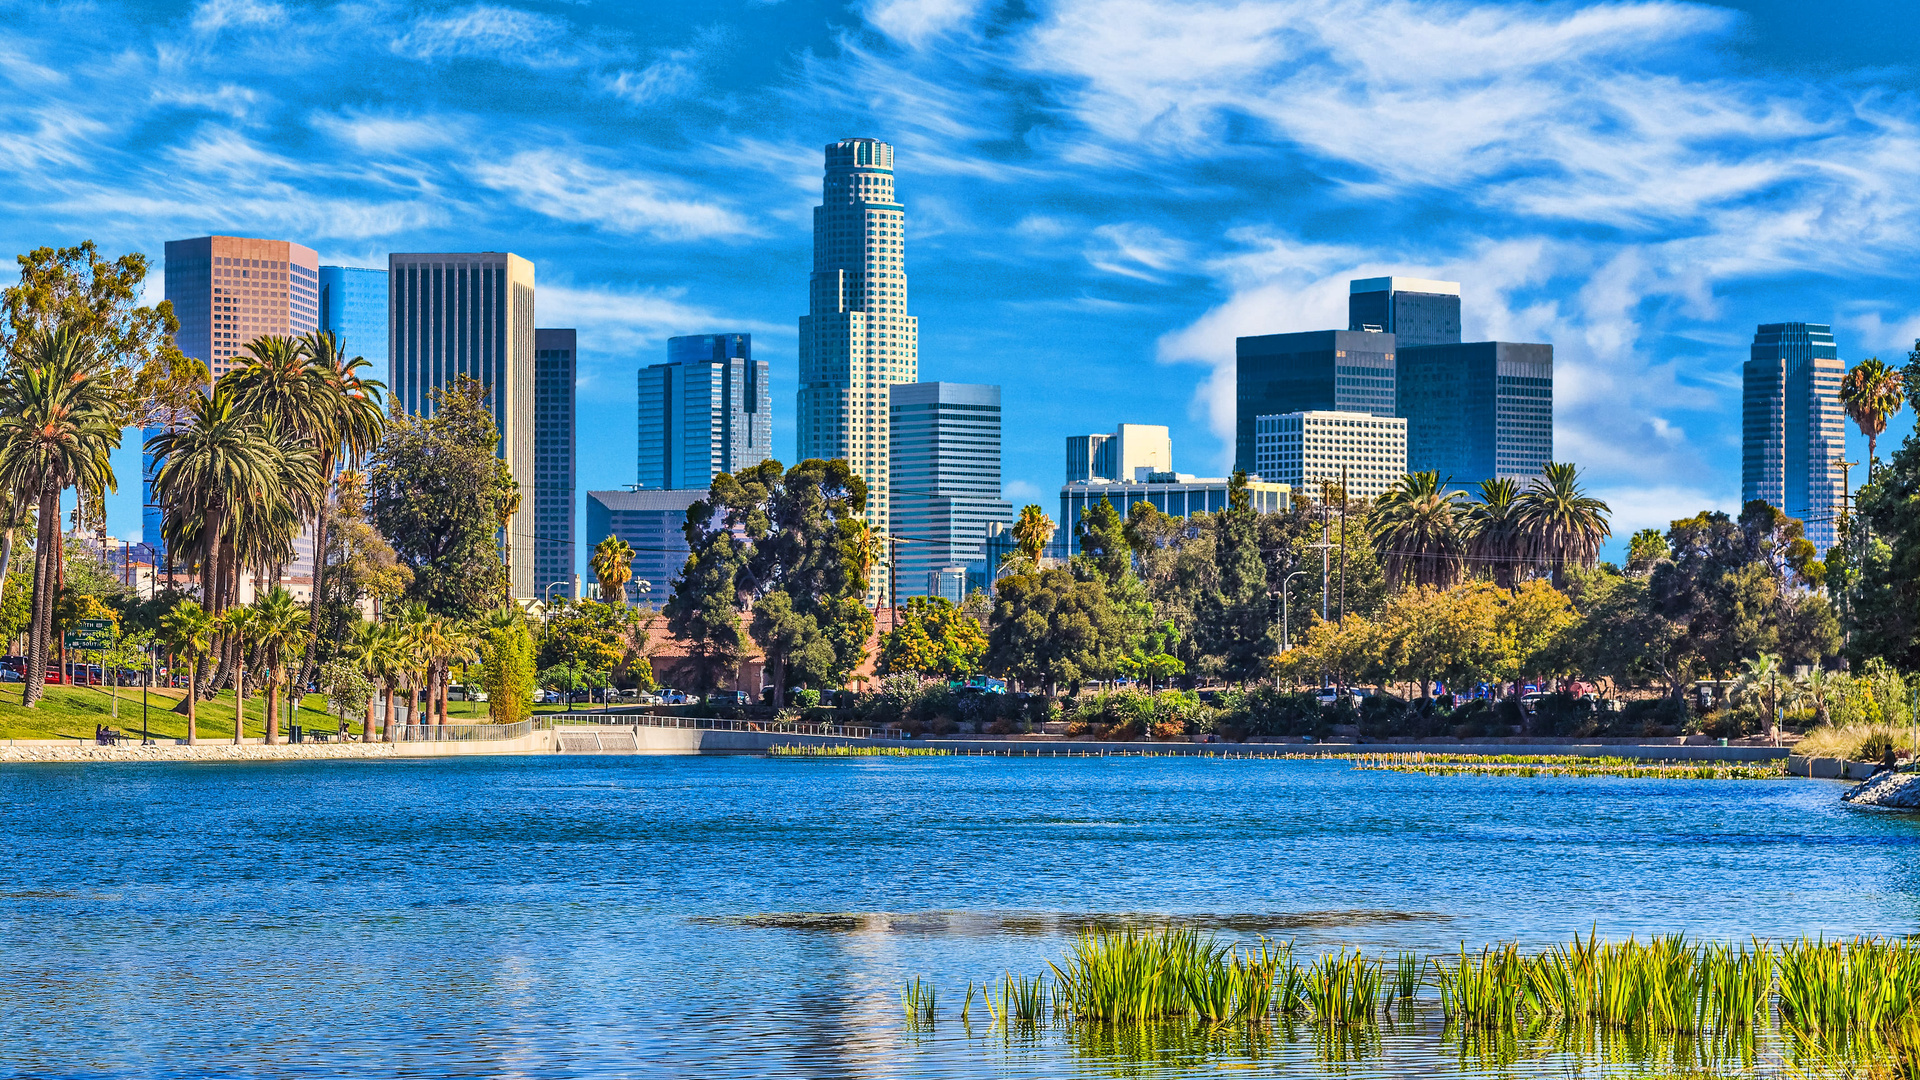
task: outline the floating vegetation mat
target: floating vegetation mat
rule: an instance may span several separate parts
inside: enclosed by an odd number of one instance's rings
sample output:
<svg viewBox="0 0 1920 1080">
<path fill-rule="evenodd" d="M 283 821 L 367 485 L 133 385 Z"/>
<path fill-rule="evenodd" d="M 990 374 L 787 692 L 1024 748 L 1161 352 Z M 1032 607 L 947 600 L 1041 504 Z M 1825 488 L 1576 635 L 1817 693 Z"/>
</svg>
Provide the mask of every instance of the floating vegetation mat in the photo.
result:
<svg viewBox="0 0 1920 1080">
<path fill-rule="evenodd" d="M 770 746 L 768 753 L 772 756 L 818 758 L 824 757 L 841 758 L 866 757 L 914 757 L 951 756 L 952 750 L 930 747 L 909 747 L 835 744 L 831 745 L 782 745 Z"/>
<path fill-rule="evenodd" d="M 1668 761 L 1613 757 L 1548 757 L 1540 755 L 1513 755 L 1483 756 L 1421 753 L 1349 755 L 1358 771 L 1384 771 L 1438 775 L 1543 777 L 1605 777 L 1724 780 L 1778 779 L 1787 777 L 1785 760 L 1745 763 L 1687 760 Z"/>
<path fill-rule="evenodd" d="M 1100 930 L 1115 931 L 1126 929 L 1222 931 L 1256 936 L 1304 930 L 1341 929 L 1414 922 L 1441 922 L 1451 917 L 1440 913 L 1366 909 L 1301 912 L 1164 914 L 1154 913 L 938 911 L 894 913 L 882 912 L 777 912 L 691 917 L 695 925 L 839 933 L 861 932 L 926 934 L 1052 936 Z"/>
<path fill-rule="evenodd" d="M 1385 1034 L 1430 1018 L 1465 1066 L 1503 1065 L 1546 1054 L 1690 1074 L 1752 1073 L 1765 1045 L 1776 1058 L 1770 1071 L 1799 1076 L 1920 1078 L 1920 941 L 1873 938 L 1734 944 L 1692 942 L 1679 936 L 1604 942 L 1593 935 L 1531 954 L 1510 943 L 1440 955 L 1370 955 L 1351 949 L 1302 959 L 1288 942 L 1224 944 L 1193 928 L 1099 928 L 1081 931 L 1063 956 L 1031 975 L 1009 973 L 939 993 L 928 979 L 906 983 L 900 998 L 909 1030 L 922 1031 L 947 1019 L 1029 1039 L 1043 1028 L 1061 1028 L 1069 1044 L 1101 1059 L 1178 1057 L 1220 1042 L 1247 1054 L 1267 1039 L 1309 1033 L 1326 1061 L 1364 1060 Z"/>
</svg>

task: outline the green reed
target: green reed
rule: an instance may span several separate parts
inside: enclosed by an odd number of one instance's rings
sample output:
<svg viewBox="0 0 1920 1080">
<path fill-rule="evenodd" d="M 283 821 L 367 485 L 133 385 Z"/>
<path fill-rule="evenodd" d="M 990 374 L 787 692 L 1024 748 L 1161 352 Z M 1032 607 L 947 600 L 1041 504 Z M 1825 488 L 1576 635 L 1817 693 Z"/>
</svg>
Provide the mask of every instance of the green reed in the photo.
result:
<svg viewBox="0 0 1920 1080">
<path fill-rule="evenodd" d="M 1920 1016 L 1920 943 L 1873 938 L 1858 938 L 1848 941 L 1804 940 L 1785 945 L 1779 955 L 1779 1001 L 1782 1018 L 1788 1029 L 1803 1038 L 1834 1040 L 1869 1033 L 1889 1032 Z"/>
<path fill-rule="evenodd" d="M 1396 958 L 1394 971 L 1393 998 L 1403 1003 L 1411 1002 L 1416 996 L 1424 967 L 1418 954 L 1409 952 L 1400 952 Z"/>
<path fill-rule="evenodd" d="M 904 985 L 901 997 L 902 1005 L 910 1023 L 925 1021 L 930 1022 L 935 1019 L 936 1003 L 936 992 L 933 984 L 924 982 L 917 977 Z"/>
<path fill-rule="evenodd" d="M 950 749 L 927 747 L 907 747 L 838 744 L 816 745 L 776 744 L 770 747 L 767 752 L 771 756 L 805 757 L 946 756 L 953 754 Z"/>
<path fill-rule="evenodd" d="M 1522 1000 L 1528 987 L 1527 973 L 1514 944 L 1484 948 L 1477 958 L 1468 953 L 1463 942 L 1457 958 L 1449 963 L 1433 957 L 1434 980 L 1440 994 L 1443 1017 L 1447 1023 L 1470 1029 L 1513 1028 L 1519 1020 Z"/>
<path fill-rule="evenodd" d="M 1303 995 L 1312 1008 L 1315 1019 L 1323 1023 L 1345 1025 L 1374 1022 L 1381 1007 L 1385 979 L 1382 962 L 1368 960 L 1357 950 L 1349 955 L 1344 949 L 1336 954 L 1323 956 L 1306 968 Z"/>
</svg>

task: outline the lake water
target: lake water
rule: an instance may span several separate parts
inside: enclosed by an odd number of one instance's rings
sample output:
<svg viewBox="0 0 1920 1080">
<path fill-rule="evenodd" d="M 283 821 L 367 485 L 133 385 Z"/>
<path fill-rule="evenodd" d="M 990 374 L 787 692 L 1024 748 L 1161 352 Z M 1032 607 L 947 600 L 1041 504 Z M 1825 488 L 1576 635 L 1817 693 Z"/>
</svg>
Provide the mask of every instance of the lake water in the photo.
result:
<svg viewBox="0 0 1920 1080">
<path fill-rule="evenodd" d="M 1435 951 L 1507 938 L 1540 945 L 1597 927 L 1602 936 L 1675 932 L 1717 938 L 1920 933 L 1920 818 L 1851 809 L 1831 783 L 1435 777 L 1351 771 L 1345 763 L 1208 759 L 793 759 L 549 757 L 445 761 L 14 767 L 0 771 L 0 994 L 0 1073 L 48 1076 L 718 1077 L 1388 1076 L 1477 1072 L 1428 1018 L 1343 1045 L 1307 1028 L 1119 1053 L 1079 1030 L 1007 1034 L 956 1020 L 965 982 L 1043 971 L 1086 916 L 1179 916 L 1233 940 L 1291 937 L 1306 956 L 1338 946 Z M 919 975 L 941 988 L 941 1022 L 908 1031 L 898 999 L 902 981 Z M 1551 1054 L 1500 1074 L 1569 1071 Z"/>
</svg>

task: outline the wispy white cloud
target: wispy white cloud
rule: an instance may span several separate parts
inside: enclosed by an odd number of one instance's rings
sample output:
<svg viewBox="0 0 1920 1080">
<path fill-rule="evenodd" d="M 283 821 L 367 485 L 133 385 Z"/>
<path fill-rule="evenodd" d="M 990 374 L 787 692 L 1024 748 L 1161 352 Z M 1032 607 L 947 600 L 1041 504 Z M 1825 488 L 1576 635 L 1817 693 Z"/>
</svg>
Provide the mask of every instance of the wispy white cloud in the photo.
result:
<svg viewBox="0 0 1920 1080">
<path fill-rule="evenodd" d="M 1165 273 L 1191 264 L 1189 249 L 1185 243 L 1152 226 L 1138 223 L 1117 223 L 1098 226 L 1093 229 L 1084 252 L 1089 263 L 1102 271 L 1154 282 L 1163 281 Z"/>
<path fill-rule="evenodd" d="M 205 0 L 194 9 L 190 24 L 197 33 L 207 35 L 231 28 L 260 29 L 282 25 L 287 20 L 287 12 L 280 4 L 263 3 L 258 0 Z"/>
<path fill-rule="evenodd" d="M 983 6 L 983 0 L 871 0 L 861 8 L 867 22 L 894 40 L 911 47 L 922 47 L 933 39 L 965 26 L 976 18 Z"/>
<path fill-rule="evenodd" d="M 749 222 L 734 211 L 693 194 L 685 184 L 663 178 L 589 164 L 582 160 L 584 150 L 524 150 L 503 160 L 487 158 L 474 161 L 471 166 L 476 182 L 507 194 L 524 207 L 556 219 L 573 221 L 627 233 L 645 233 L 664 238 L 743 237 L 753 232 Z"/>
<path fill-rule="evenodd" d="M 715 327 L 766 335 L 793 335 L 792 325 L 776 324 L 726 311 L 719 306 L 689 301 L 686 289 L 633 290 L 601 285 L 581 285 L 542 281 L 537 291 L 538 319 L 542 325 L 560 325 L 590 330 L 595 346 L 593 352 L 630 373 L 635 356 L 663 354 L 665 338 L 678 335 L 714 332 Z"/>
<path fill-rule="evenodd" d="M 638 70 L 622 69 L 607 78 L 605 84 L 610 94 L 637 105 L 648 105 L 687 94 L 699 85 L 699 77 L 694 65 L 696 54 L 688 49 L 669 54 Z"/>
<path fill-rule="evenodd" d="M 561 19 L 513 8 L 481 3 L 445 13 L 420 15 L 404 34 L 392 39 L 393 52 L 422 62 L 459 58 L 487 59 L 535 68 L 565 67 L 580 63 L 581 55 L 567 48 L 569 26 Z"/>
</svg>

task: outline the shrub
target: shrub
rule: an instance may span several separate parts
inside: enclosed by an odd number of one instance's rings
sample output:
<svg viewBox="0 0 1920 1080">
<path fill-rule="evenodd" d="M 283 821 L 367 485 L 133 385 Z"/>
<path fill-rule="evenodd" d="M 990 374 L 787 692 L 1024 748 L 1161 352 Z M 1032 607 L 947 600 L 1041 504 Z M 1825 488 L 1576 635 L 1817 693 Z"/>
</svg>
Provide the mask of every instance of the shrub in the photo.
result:
<svg viewBox="0 0 1920 1080">
<path fill-rule="evenodd" d="M 1646 735 L 1661 729 L 1677 731 L 1685 729 L 1691 720 L 1691 712 L 1683 699 L 1664 697 L 1630 701 L 1618 715 L 1608 724 L 1606 733 L 1624 736 Z"/>
<path fill-rule="evenodd" d="M 1897 754 L 1910 749 L 1905 745 L 1910 739 L 1911 728 L 1882 725 L 1851 724 L 1847 725 L 1830 725 L 1814 729 L 1795 745 L 1794 753 L 1810 757 L 1832 757 L 1850 760 L 1881 760 L 1886 749 L 1881 740 L 1893 745 Z M 1870 749 L 1878 752 L 1869 755 Z"/>
<path fill-rule="evenodd" d="M 1177 739 L 1186 736 L 1185 724 L 1168 721 L 1157 721 L 1152 728 L 1152 734 L 1155 739 Z"/>
<path fill-rule="evenodd" d="M 812 709 L 820 705 L 821 693 L 816 689 L 802 689 L 795 692 L 792 703 L 796 706 L 803 709 Z"/>
<path fill-rule="evenodd" d="M 1565 693 L 1543 695 L 1536 705 L 1532 729 L 1535 734 L 1550 736 L 1593 736 L 1601 730 L 1602 725 L 1593 703 Z"/>
</svg>

